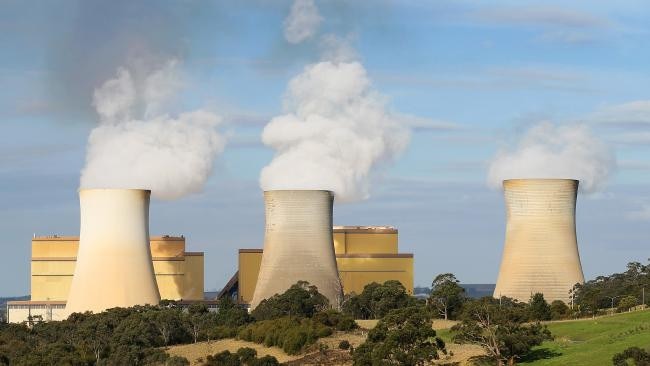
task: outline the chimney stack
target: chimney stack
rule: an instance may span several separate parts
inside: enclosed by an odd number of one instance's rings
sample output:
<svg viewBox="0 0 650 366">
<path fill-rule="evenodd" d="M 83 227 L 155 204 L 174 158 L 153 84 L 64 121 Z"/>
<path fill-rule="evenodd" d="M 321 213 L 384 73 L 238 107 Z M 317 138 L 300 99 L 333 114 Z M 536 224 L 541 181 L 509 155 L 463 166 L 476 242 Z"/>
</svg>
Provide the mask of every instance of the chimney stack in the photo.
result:
<svg viewBox="0 0 650 366">
<path fill-rule="evenodd" d="M 307 281 L 312 285 L 317 286 L 319 292 L 328 298 L 332 307 L 338 307 L 342 297 L 342 290 L 335 257 L 332 232 L 332 215 L 334 194 L 330 191 L 320 190 L 273 190 L 264 192 L 266 220 L 264 250 L 257 283 L 251 303 L 252 310 L 263 300 L 284 292 L 298 281 Z"/>
<path fill-rule="evenodd" d="M 80 201 L 80 237 L 76 266 L 65 310 L 66 314 L 89 311 L 96 313 L 115 307 L 126 307 L 149 304 L 155 305 L 159 303 L 160 297 L 154 273 L 149 242 L 149 211 L 150 191 L 135 189 L 83 189 L 79 191 Z"/>
<path fill-rule="evenodd" d="M 505 242 L 500 270 L 493 297 L 507 296 L 525 302 L 530 300 L 531 294 L 542 293 L 546 301 L 561 300 L 568 304 L 570 300 L 569 292 L 576 283 L 584 283 L 576 236 L 575 213 L 578 185 L 579 181 L 570 179 L 511 179 L 503 182 L 507 216 Z"/>
</svg>

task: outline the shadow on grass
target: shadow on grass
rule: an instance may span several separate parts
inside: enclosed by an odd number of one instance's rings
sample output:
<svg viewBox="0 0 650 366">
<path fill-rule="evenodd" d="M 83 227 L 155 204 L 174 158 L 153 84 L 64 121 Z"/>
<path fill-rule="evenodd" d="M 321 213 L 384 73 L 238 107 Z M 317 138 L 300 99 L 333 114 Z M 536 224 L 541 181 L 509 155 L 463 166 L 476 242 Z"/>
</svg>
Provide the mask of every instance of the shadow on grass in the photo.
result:
<svg viewBox="0 0 650 366">
<path fill-rule="evenodd" d="M 520 359 L 518 363 L 525 363 L 532 362 L 543 359 L 549 359 L 560 356 L 563 354 L 547 348 L 540 348 L 531 351 L 530 353 Z"/>
</svg>

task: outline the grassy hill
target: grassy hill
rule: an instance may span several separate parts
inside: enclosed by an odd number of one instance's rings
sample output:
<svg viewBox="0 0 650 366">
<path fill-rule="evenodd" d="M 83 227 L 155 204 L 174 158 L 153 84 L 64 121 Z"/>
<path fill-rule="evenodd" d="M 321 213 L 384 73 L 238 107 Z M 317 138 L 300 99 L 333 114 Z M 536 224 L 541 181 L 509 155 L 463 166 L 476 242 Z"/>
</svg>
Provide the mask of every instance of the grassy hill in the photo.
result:
<svg viewBox="0 0 650 366">
<path fill-rule="evenodd" d="M 650 346 L 650 310 L 640 311 L 592 319 L 549 323 L 548 326 L 556 340 L 544 344 L 536 349 L 536 353 L 532 360 L 521 362 L 528 365 L 611 365 L 613 355 L 631 346 L 646 348 Z"/>
<path fill-rule="evenodd" d="M 536 366 L 563 366 L 567 365 L 576 366 L 604 366 L 611 365 L 613 355 L 631 346 L 650 348 L 650 310 L 620 314 L 592 319 L 551 322 L 547 324 L 555 339 L 535 348 L 531 358 L 521 361 L 517 364 Z M 452 334 L 449 329 L 436 328 L 440 337 L 450 344 Z"/>
<path fill-rule="evenodd" d="M 556 339 L 536 348 L 529 360 L 521 360 L 518 364 L 536 366 L 567 365 L 576 366 L 611 365 L 611 360 L 614 354 L 632 346 L 645 348 L 650 347 L 650 310 L 646 310 L 591 319 L 584 319 L 571 321 L 549 322 L 548 326 Z M 170 347 L 167 351 L 171 354 L 181 355 L 186 357 L 195 364 L 197 358 L 204 358 L 208 355 L 227 349 L 234 351 L 243 346 L 251 346 L 257 349 L 260 355 L 269 354 L 276 356 L 281 362 L 292 361 L 297 364 L 303 364 L 306 359 L 300 359 L 301 356 L 287 356 L 281 349 L 233 340 L 224 340 L 208 343 L 204 342 L 192 345 Z M 451 333 L 448 328 L 455 322 L 438 321 L 433 324 L 439 335 L 448 343 L 448 347 L 455 355 L 451 358 L 443 358 L 440 363 L 458 362 L 462 365 L 468 364 L 466 359 L 482 354 L 479 347 L 464 345 L 454 345 L 451 341 Z M 340 334 L 320 340 L 334 350 L 341 339 L 348 339 L 356 346 L 362 343 L 367 333 L 363 329 L 352 334 Z M 377 321 L 358 321 L 361 327 L 367 329 L 373 328 Z M 314 354 L 313 349 L 305 355 Z M 315 364 L 332 364 L 315 362 Z M 483 363 L 489 366 L 493 363 Z"/>
</svg>

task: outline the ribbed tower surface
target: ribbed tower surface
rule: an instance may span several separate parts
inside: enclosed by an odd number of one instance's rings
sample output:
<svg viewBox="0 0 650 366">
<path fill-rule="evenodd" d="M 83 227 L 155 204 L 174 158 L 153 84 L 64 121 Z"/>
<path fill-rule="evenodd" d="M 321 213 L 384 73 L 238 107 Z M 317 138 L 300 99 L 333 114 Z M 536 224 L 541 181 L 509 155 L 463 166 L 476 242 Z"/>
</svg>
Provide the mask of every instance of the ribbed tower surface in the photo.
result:
<svg viewBox="0 0 650 366">
<path fill-rule="evenodd" d="M 79 247 L 75 270 L 66 306 L 66 313 L 91 311 L 96 313 L 114 307 L 128 307 L 136 305 L 157 304 L 161 301 L 154 273 L 149 242 L 149 209 L 150 191 L 133 189 L 83 189 L 79 191 L 80 201 L 80 230 Z"/>
<path fill-rule="evenodd" d="M 578 181 L 569 179 L 515 179 L 503 181 L 507 218 L 505 241 L 501 266 L 493 297 L 507 296 L 527 303 L 533 293 L 542 293 L 547 301 L 561 300 L 567 303 L 571 302 L 569 292 L 576 283 L 584 283 L 584 278 L 580 261 L 576 236 L 575 215 Z"/>
<path fill-rule="evenodd" d="M 263 300 L 284 292 L 292 285 L 299 281 L 306 281 L 318 287 L 319 292 L 328 298 L 332 307 L 337 307 L 342 297 L 342 290 L 335 257 L 332 232 L 333 192 L 320 190 L 276 190 L 264 192 L 266 222 L 264 248 L 258 279 L 251 303 L 252 310 Z"/>
</svg>

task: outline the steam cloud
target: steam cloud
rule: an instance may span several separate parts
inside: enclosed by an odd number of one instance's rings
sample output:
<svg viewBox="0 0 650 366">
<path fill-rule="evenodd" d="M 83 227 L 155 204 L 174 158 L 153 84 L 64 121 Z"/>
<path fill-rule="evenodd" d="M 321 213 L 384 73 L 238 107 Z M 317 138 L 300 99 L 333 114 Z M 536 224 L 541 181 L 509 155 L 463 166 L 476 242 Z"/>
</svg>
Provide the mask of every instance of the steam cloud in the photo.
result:
<svg viewBox="0 0 650 366">
<path fill-rule="evenodd" d="M 503 150 L 497 153 L 490 165 L 488 175 L 488 184 L 495 188 L 501 187 L 502 181 L 506 179 L 527 178 L 556 178 L 579 179 L 581 190 L 588 193 L 596 191 L 602 188 L 615 164 L 615 158 L 610 149 L 593 135 L 586 125 L 573 125 L 557 126 L 549 122 L 544 122 L 532 128 L 523 136 L 515 150 Z"/>
<path fill-rule="evenodd" d="M 313 0 L 295 0 L 291 8 L 290 14 L 287 17 L 284 22 L 284 35 L 286 40 L 293 44 L 298 44 L 314 36 L 323 19 L 320 15 L 318 9 Z"/>
<path fill-rule="evenodd" d="M 81 188 L 136 188 L 151 189 L 154 196 L 166 199 L 171 199 L 200 191 L 211 172 L 214 158 L 225 148 L 225 139 L 215 130 L 222 120 L 217 115 L 202 109 L 179 114 L 176 118 L 162 112 L 163 107 L 176 93 L 181 84 L 176 61 L 171 61 L 152 73 L 139 78 L 126 68 L 119 68 L 116 77 L 107 81 L 95 91 L 93 104 L 100 118 L 100 124 L 90 134 L 87 148 L 86 165 L 81 174 Z"/>
<path fill-rule="evenodd" d="M 408 145 L 409 131 L 400 117 L 392 114 L 388 111 L 385 98 L 374 90 L 362 64 L 357 61 L 341 61 L 335 58 L 306 66 L 303 72 L 290 81 L 284 100 L 285 114 L 273 118 L 265 128 L 262 135 L 263 143 L 277 151 L 271 163 L 262 170 L 260 181 L 263 190 L 286 189 L 325 189 L 334 191 L 338 202 L 354 201 L 367 198 L 369 194 L 369 177 L 374 167 L 397 156 Z M 332 52 L 335 56 L 341 52 Z"/>
</svg>

